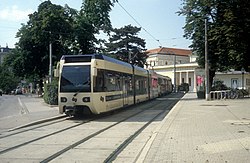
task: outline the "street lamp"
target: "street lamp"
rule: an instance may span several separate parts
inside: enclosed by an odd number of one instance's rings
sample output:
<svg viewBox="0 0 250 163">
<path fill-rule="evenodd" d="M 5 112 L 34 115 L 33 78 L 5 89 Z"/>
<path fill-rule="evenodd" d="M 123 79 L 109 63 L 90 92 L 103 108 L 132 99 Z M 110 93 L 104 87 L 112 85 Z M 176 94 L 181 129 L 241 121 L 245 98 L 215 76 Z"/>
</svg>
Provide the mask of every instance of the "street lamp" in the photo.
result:
<svg viewBox="0 0 250 163">
<path fill-rule="evenodd" d="M 245 69 L 242 67 L 241 71 L 242 75 L 242 89 L 244 89 L 244 77 Z"/>
</svg>

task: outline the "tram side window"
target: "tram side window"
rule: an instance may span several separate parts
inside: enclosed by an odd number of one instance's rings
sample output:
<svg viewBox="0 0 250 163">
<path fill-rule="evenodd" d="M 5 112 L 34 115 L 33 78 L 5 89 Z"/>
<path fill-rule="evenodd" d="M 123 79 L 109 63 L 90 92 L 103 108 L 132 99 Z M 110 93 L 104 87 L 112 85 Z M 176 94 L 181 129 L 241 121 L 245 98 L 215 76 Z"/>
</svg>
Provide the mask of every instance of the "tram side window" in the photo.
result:
<svg viewBox="0 0 250 163">
<path fill-rule="evenodd" d="M 108 92 L 109 91 L 121 91 L 121 74 L 119 72 L 111 71 L 106 71 L 105 76 L 105 84 Z"/>
<path fill-rule="evenodd" d="M 132 77 L 132 76 L 133 75 L 127 74 L 126 79 L 127 77 L 128 87 L 128 94 L 129 96 L 133 96 L 134 95 L 133 90 Z"/>
<path fill-rule="evenodd" d="M 152 86 L 153 88 L 157 88 L 158 84 L 158 80 L 153 78 L 152 81 Z"/>
<path fill-rule="evenodd" d="M 105 86 L 104 77 L 104 70 L 98 69 L 97 71 L 97 75 L 94 80 L 94 92 L 104 92 L 106 88 Z"/>
<path fill-rule="evenodd" d="M 146 77 L 136 76 L 135 83 L 136 94 L 146 94 L 147 92 L 147 78 Z"/>
<path fill-rule="evenodd" d="M 113 71 L 98 69 L 97 71 L 97 75 L 94 81 L 94 92 L 102 92 L 117 91 L 121 91 L 122 80 L 122 76 L 121 73 Z"/>
<path fill-rule="evenodd" d="M 163 79 L 159 78 L 158 81 L 158 85 L 162 85 L 163 83 Z"/>
</svg>

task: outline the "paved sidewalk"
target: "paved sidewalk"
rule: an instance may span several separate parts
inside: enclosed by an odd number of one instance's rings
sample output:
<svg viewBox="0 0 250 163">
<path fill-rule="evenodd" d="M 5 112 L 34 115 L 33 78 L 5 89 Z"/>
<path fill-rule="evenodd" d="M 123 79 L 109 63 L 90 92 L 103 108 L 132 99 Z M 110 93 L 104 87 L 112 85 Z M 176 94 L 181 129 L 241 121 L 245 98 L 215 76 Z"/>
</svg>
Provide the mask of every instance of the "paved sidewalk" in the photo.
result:
<svg viewBox="0 0 250 163">
<path fill-rule="evenodd" d="M 209 101 L 196 99 L 196 93 L 189 93 L 184 96 L 164 119 L 161 124 L 162 125 L 155 138 L 149 148 L 143 151 L 145 157 L 137 162 L 157 163 L 164 162 L 211 163 L 250 163 L 250 99 L 225 100 Z"/>
</svg>

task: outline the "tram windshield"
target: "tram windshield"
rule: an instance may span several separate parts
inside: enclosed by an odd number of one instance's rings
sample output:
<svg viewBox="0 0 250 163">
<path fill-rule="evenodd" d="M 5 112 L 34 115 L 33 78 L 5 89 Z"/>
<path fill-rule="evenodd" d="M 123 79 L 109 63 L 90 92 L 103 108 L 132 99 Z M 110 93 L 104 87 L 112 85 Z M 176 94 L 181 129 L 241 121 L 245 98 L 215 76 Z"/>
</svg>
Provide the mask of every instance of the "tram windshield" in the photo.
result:
<svg viewBox="0 0 250 163">
<path fill-rule="evenodd" d="M 88 65 L 80 65 L 78 66 L 64 66 L 62 70 L 61 76 L 60 87 L 60 92 L 89 92 L 91 91 L 90 82 L 91 84 L 90 77 L 90 66 Z"/>
</svg>

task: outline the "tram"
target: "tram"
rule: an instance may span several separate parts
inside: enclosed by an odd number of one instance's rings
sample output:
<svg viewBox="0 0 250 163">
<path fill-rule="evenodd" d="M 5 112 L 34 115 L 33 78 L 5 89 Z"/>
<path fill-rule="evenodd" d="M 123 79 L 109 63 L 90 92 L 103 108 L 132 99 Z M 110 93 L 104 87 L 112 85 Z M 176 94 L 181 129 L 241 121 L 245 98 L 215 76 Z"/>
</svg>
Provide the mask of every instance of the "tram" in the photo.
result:
<svg viewBox="0 0 250 163">
<path fill-rule="evenodd" d="M 101 54 L 92 54 L 90 55 L 66 55 L 62 56 L 57 69 L 59 79 L 58 98 L 59 112 L 72 116 L 79 114 L 98 114 L 111 111 L 120 108 L 135 104 L 161 96 L 172 91 L 171 78 L 157 74 L 154 72 L 130 64 Z"/>
</svg>

